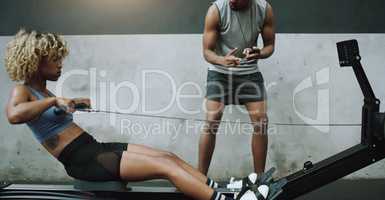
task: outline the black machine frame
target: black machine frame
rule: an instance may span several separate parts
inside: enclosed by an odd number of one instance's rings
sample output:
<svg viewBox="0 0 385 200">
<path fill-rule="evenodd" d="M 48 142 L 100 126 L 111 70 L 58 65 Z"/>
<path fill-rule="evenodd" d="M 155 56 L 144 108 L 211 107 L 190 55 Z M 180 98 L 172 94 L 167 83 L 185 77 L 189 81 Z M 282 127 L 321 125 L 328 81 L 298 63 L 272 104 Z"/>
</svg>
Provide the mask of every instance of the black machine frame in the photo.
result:
<svg viewBox="0 0 385 200">
<path fill-rule="evenodd" d="M 287 179 L 287 184 L 283 187 L 283 191 L 276 199 L 288 200 L 295 198 L 312 191 L 343 177 L 381 160 L 385 157 L 384 123 L 385 115 L 384 113 L 379 112 L 380 104 L 380 100 L 376 98 L 371 86 L 361 64 L 361 57 L 359 53 L 359 49 L 357 40 L 349 40 L 336 43 L 341 67 L 352 66 L 353 69 L 364 97 L 364 104 L 362 108 L 361 143 L 315 164 L 309 161 L 305 163 L 303 169 L 282 179 Z"/>
</svg>

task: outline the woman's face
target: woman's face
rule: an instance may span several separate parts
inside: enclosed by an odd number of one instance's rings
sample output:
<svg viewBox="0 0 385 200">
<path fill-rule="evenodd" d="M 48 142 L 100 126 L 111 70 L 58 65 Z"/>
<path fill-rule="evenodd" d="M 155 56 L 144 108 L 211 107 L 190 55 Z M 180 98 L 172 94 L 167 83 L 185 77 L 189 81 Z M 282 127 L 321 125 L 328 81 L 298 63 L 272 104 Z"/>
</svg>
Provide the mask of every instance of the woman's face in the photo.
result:
<svg viewBox="0 0 385 200">
<path fill-rule="evenodd" d="M 39 70 L 40 77 L 41 75 L 43 79 L 53 81 L 57 81 L 61 74 L 62 66 L 62 59 L 60 58 L 54 58 L 50 60 L 46 57 L 43 57 L 40 63 Z"/>
</svg>

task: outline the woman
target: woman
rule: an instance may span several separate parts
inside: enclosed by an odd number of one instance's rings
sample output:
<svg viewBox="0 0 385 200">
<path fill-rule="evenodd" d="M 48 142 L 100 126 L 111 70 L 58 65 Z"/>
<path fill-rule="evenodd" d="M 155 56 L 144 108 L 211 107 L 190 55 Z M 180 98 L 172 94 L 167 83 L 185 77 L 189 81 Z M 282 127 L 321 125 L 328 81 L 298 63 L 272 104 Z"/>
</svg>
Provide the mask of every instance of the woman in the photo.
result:
<svg viewBox="0 0 385 200">
<path fill-rule="evenodd" d="M 7 46 L 5 62 L 6 69 L 11 79 L 15 81 L 22 81 L 22 84 L 17 84 L 12 91 L 6 110 L 7 118 L 11 124 L 19 124 L 26 123 L 32 131 L 35 137 L 51 155 L 58 159 L 64 166 L 68 175 L 76 179 L 94 181 L 110 181 L 114 180 L 137 181 L 152 179 L 168 179 L 181 191 L 192 198 L 205 200 L 214 199 L 232 199 L 214 191 L 216 183 L 199 172 L 172 153 L 153 149 L 145 146 L 125 143 L 100 143 L 76 124 L 73 120 L 72 114 L 75 110 L 75 105 L 80 103 L 90 106 L 90 100 L 86 98 L 71 99 L 62 97 L 57 97 L 47 90 L 46 81 L 56 81 L 60 77 L 62 68 L 62 61 L 68 54 L 66 43 L 58 34 L 46 33 L 28 32 L 24 30 L 20 30 Z M 54 112 L 58 107 L 65 108 L 66 112 L 59 114 Z"/>
</svg>

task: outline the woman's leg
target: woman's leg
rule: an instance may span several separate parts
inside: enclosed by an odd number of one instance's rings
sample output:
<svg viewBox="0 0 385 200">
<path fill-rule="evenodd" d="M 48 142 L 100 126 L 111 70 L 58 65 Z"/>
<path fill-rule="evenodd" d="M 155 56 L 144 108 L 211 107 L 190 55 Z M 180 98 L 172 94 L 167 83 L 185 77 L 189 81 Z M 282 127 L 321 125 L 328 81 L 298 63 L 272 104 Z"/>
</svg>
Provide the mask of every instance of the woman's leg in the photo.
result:
<svg viewBox="0 0 385 200">
<path fill-rule="evenodd" d="M 185 170 L 200 181 L 204 183 L 206 183 L 208 178 L 196 169 L 186 162 L 178 157 L 178 156 L 170 152 L 165 151 L 156 149 L 142 145 L 134 144 L 128 144 L 127 148 L 127 152 L 132 153 L 136 153 L 143 154 L 156 157 L 162 157 L 169 158 L 173 160 Z"/>
<path fill-rule="evenodd" d="M 120 167 L 120 175 L 123 180 L 132 181 L 140 181 L 154 179 L 167 179 L 171 181 L 176 187 L 186 195 L 191 197 L 195 199 L 206 200 L 210 200 L 214 194 L 214 190 L 199 180 L 189 173 L 183 168 L 173 160 L 165 157 L 161 157 L 151 156 L 145 154 L 125 152 L 125 151 L 122 156 Z"/>
</svg>

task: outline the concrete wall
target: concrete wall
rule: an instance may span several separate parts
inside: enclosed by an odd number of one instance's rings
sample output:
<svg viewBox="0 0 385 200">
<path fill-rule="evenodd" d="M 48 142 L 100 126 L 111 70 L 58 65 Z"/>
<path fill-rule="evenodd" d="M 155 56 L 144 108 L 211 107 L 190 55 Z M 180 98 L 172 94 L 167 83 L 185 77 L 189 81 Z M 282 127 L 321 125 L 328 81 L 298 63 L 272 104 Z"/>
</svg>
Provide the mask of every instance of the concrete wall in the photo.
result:
<svg viewBox="0 0 385 200">
<path fill-rule="evenodd" d="M 260 68 L 264 75 L 268 91 L 268 110 L 271 124 L 269 129 L 270 139 L 267 167 L 278 166 L 279 176 L 286 175 L 302 168 L 302 164 L 308 160 L 316 162 L 356 144 L 360 142 L 360 127 L 336 127 L 278 126 L 273 123 L 360 123 L 360 115 L 363 98 L 351 68 L 339 68 L 335 44 L 339 41 L 354 38 L 358 39 L 366 72 L 375 92 L 380 100 L 385 101 L 385 91 L 383 86 L 384 62 L 382 55 L 385 50 L 385 34 L 278 34 L 276 52 L 272 58 L 260 62 Z M 64 36 L 70 47 L 70 54 L 64 63 L 64 73 L 57 83 L 49 83 L 49 88 L 57 94 L 68 97 L 91 96 L 95 108 L 101 109 L 166 116 L 204 119 L 203 104 L 207 66 L 201 55 L 201 35 L 195 34 L 185 35 L 132 35 Z M 174 152 L 192 164 L 197 165 L 198 138 L 202 123 L 194 121 L 173 120 L 98 113 L 77 113 L 74 118 L 77 123 L 101 141 L 117 141 L 142 144 Z M 0 118 L 1 129 L 0 140 L 0 179 L 14 181 L 43 182 L 54 182 L 71 180 L 65 174 L 63 167 L 53 158 L 33 139 L 32 134 L 25 125 L 10 126 L 2 113 Z M 230 176 L 242 177 L 252 171 L 250 144 L 251 127 L 232 124 L 222 124 L 217 141 L 217 145 L 209 175 L 218 179 L 226 179 Z M 350 178 L 385 178 L 383 161 L 347 177 Z M 249 121 L 243 106 L 228 106 L 224 115 L 224 120 Z M 2 66 L 0 76 L 0 86 L 4 95 L 0 96 L 0 105 L 5 106 L 12 84 Z M 5 45 L 11 38 L 3 35 L 0 39 L 0 55 L 4 55 Z M 176 94 L 193 95 L 187 98 Z M 5 66 L 2 58 L 0 65 Z"/>
<path fill-rule="evenodd" d="M 40 0 L 2 0 L 0 8 L 0 35 L 12 35 L 22 26 L 42 31 L 57 32 L 69 35 L 127 34 L 172 34 L 191 33 L 198 34 L 202 33 L 205 15 L 209 5 L 215 0 L 142 0 L 138 1 L 116 0 L 68 0 L 62 1 Z M 293 0 L 289 1 L 275 0 L 267 0 L 274 8 L 278 32 L 283 33 L 384 33 L 383 19 L 385 19 L 385 0 L 371 0 L 365 4 L 360 0 Z"/>
</svg>

